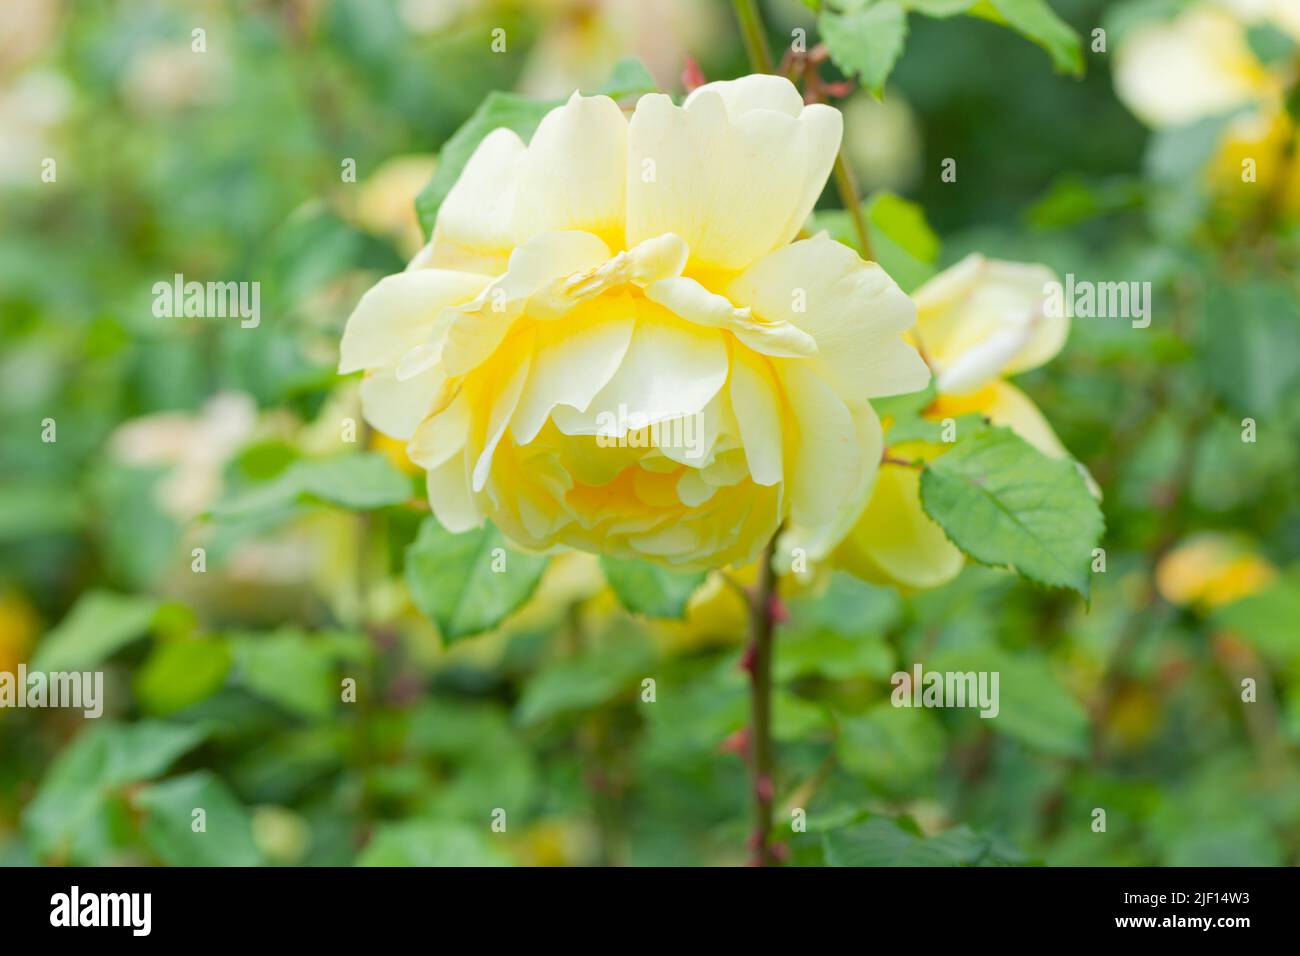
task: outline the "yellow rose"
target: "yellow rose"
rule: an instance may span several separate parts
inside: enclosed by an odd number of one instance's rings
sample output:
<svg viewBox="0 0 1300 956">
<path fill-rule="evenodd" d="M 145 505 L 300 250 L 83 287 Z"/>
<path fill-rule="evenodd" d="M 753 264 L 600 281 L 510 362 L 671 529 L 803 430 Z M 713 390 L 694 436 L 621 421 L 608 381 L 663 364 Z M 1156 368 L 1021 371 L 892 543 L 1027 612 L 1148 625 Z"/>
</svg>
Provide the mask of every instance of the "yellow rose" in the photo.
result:
<svg viewBox="0 0 1300 956">
<path fill-rule="evenodd" d="M 1208 611 L 1258 592 L 1272 582 L 1277 576 L 1276 568 L 1252 549 L 1247 542 L 1230 535 L 1208 532 L 1187 539 L 1162 557 L 1156 569 L 1157 590 L 1166 601 L 1179 606 L 1192 606 L 1203 611 Z"/>
<path fill-rule="evenodd" d="M 1068 335 L 1069 320 L 1063 311 L 1046 308 L 1049 284 L 1058 280 L 1046 266 L 997 261 L 973 254 L 927 282 L 914 295 L 919 316 L 912 337 L 933 369 L 937 396 L 923 414 L 934 421 L 976 412 L 1013 431 L 1048 456 L 1067 457 L 1068 453 L 1040 411 L 1024 393 L 1001 377 L 1043 365 L 1061 350 Z M 896 461 L 926 461 L 945 452 L 942 444 L 908 443 L 888 448 L 888 461 L 881 466 L 867 507 L 834 554 L 835 563 L 868 580 L 909 589 L 933 588 L 956 577 L 965 558 L 923 510 L 919 492 L 920 469 Z"/>
<path fill-rule="evenodd" d="M 432 240 L 402 273 L 380 281 L 359 303 L 342 337 L 340 372 L 367 371 L 361 388 L 365 416 L 377 429 L 408 442 L 408 456 L 428 471 L 428 497 L 438 520 L 455 533 L 489 519 L 524 547 L 562 545 L 693 570 L 752 560 L 784 519 L 819 541 L 848 523 L 864 503 L 881 454 L 881 426 L 866 399 L 924 388 L 929 371 L 901 334 L 914 323 L 914 305 L 882 270 L 824 236 L 793 242 L 821 192 L 840 144 L 841 116 L 829 106 L 805 106 L 793 85 L 778 76 L 752 76 L 700 87 L 679 107 L 660 93 L 642 97 L 630 119 L 609 98 L 575 96 L 546 116 L 527 146 L 509 129 L 496 129 L 481 142 L 440 209 Z"/>
<path fill-rule="evenodd" d="M 1242 111 L 1228 123 L 1219 154 L 1209 169 L 1210 178 L 1225 195 L 1243 184 L 1243 160 L 1252 160 L 1256 171 L 1247 199 L 1277 195 L 1287 209 L 1300 212 L 1300 164 L 1288 158 L 1297 136 L 1297 126 L 1285 109 L 1285 92 L 1297 79 L 1295 62 L 1266 65 L 1257 57 L 1248 40 L 1248 27 L 1262 23 L 1275 27 L 1300 44 L 1300 4 L 1292 0 L 1220 0 L 1191 7 L 1170 21 L 1155 21 L 1136 28 L 1116 51 L 1114 76 L 1117 95 L 1143 122 L 1154 128 L 1181 126 L 1236 110 Z"/>
</svg>

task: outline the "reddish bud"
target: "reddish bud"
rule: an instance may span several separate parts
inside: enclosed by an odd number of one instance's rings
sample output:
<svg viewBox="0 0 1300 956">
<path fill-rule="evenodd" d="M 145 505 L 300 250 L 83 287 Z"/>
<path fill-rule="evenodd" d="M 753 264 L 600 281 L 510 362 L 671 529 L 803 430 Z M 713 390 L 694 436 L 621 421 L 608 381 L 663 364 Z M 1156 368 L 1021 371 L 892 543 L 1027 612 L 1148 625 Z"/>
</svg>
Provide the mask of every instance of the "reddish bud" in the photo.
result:
<svg viewBox="0 0 1300 956">
<path fill-rule="evenodd" d="M 704 85 L 707 81 L 696 60 L 689 55 L 685 57 L 685 61 L 681 76 L 681 81 L 686 92 L 690 92 Z"/>
</svg>

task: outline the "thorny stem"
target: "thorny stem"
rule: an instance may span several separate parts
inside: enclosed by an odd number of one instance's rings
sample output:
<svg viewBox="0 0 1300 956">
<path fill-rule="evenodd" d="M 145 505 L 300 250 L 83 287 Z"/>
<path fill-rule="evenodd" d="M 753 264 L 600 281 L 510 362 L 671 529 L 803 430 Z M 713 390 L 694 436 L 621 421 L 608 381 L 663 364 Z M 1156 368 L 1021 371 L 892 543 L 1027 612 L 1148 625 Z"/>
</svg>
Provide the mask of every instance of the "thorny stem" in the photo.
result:
<svg viewBox="0 0 1300 956">
<path fill-rule="evenodd" d="M 772 701 L 772 666 L 775 626 L 776 576 L 771 564 L 779 527 L 760 557 L 759 582 L 749 599 L 750 611 L 749 643 L 744 664 L 751 678 L 751 717 L 748 740 L 752 786 L 754 829 L 750 839 L 753 863 L 758 866 L 778 865 L 781 859 L 771 841 L 771 834 L 775 789 L 774 777 L 775 763 L 771 727 Z M 733 0 L 733 6 L 751 67 L 758 73 L 773 73 L 773 65 L 757 0 Z"/>
<path fill-rule="evenodd" d="M 746 656 L 746 664 L 751 680 L 751 719 L 749 741 L 754 820 L 754 829 L 750 839 L 753 864 L 759 866 L 777 865 L 780 861 L 770 840 L 775 792 L 774 776 L 775 765 L 771 726 L 772 698 L 772 664 L 775 627 L 774 604 L 776 597 L 776 577 L 772 564 L 776 534 L 760 557 L 759 582 L 750 600 L 750 641 Z"/>
</svg>

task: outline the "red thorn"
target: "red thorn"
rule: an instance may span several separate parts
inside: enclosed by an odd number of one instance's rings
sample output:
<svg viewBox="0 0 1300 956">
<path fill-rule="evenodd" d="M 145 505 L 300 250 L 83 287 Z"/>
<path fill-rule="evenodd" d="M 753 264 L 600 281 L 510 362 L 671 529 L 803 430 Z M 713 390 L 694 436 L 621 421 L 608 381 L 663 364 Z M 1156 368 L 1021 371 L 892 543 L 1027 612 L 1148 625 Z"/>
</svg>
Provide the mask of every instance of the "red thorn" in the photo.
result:
<svg viewBox="0 0 1300 956">
<path fill-rule="evenodd" d="M 852 81 L 838 81 L 836 82 L 828 82 L 823 85 L 823 91 L 833 97 L 838 98 L 842 98 L 848 96 L 853 90 L 856 84 Z"/>
<path fill-rule="evenodd" d="M 777 624 L 783 624 L 789 621 L 789 612 L 777 593 L 772 593 L 769 598 L 768 612 L 773 622 Z"/>
<path fill-rule="evenodd" d="M 774 786 L 771 776 L 765 774 L 759 776 L 755 782 L 755 787 L 756 793 L 760 800 L 764 802 L 771 802 L 774 796 Z"/>
<path fill-rule="evenodd" d="M 747 761 L 750 748 L 750 733 L 748 727 L 744 727 L 729 735 L 719 746 L 720 752 L 737 754 Z"/>
<path fill-rule="evenodd" d="M 695 59 L 687 54 L 681 76 L 681 80 L 685 90 L 688 93 L 704 85 L 707 81 L 699 65 Z"/>
<path fill-rule="evenodd" d="M 745 651 L 739 663 L 739 669 L 750 674 L 752 676 L 754 672 L 756 653 L 756 648 L 752 640 L 746 647 Z"/>
<path fill-rule="evenodd" d="M 776 860 L 783 863 L 788 861 L 790 857 L 790 850 L 789 846 L 783 843 L 774 843 L 769 847 L 769 851 Z"/>
</svg>

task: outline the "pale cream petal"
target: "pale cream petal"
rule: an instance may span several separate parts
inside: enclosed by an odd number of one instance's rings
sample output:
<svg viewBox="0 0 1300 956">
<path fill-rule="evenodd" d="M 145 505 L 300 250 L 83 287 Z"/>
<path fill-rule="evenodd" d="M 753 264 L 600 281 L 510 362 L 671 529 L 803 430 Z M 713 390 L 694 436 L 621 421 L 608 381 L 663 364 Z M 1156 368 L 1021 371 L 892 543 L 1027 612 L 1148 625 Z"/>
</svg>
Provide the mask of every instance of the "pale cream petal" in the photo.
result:
<svg viewBox="0 0 1300 956">
<path fill-rule="evenodd" d="M 800 521 L 792 509 L 790 524 L 780 543 L 781 550 L 787 555 L 793 547 L 800 547 L 811 561 L 819 561 L 827 557 L 850 532 L 868 504 L 879 468 L 884 442 L 881 422 L 869 404 L 864 403 L 850 408 L 856 443 L 861 450 L 861 465 L 851 483 L 839 483 L 834 490 L 840 495 L 831 503 L 834 510 L 829 518 L 818 522 Z"/>
<path fill-rule="evenodd" d="M 727 298 L 738 305 L 750 305 L 756 318 L 771 322 L 788 322 L 809 334 L 816 343 L 819 354 L 809 361 L 843 399 L 852 401 L 917 391 L 926 385 L 931 374 L 917 352 L 900 334 L 912 326 L 916 315 L 912 301 L 877 264 L 865 262 L 850 248 L 821 235 L 792 244 L 767 255 L 741 274 L 726 288 Z"/>
<path fill-rule="evenodd" d="M 946 394 L 966 394 L 976 391 L 1001 376 L 1037 367 L 1059 353 L 1069 335 L 1069 319 L 1062 302 L 1056 274 L 1047 266 L 992 260 L 973 254 L 927 282 L 914 293 L 917 309 L 917 324 L 914 337 L 935 370 L 937 388 Z"/>
<path fill-rule="evenodd" d="M 623 296 L 610 303 L 603 301 L 587 310 L 579 309 L 562 323 L 541 323 L 538 328 L 538 344 L 529 378 L 510 429 L 517 443 L 527 444 L 537 436 L 556 406 L 563 405 L 585 412 L 596 394 L 605 386 L 621 364 L 628 350 L 635 322 L 630 298 Z M 625 302 L 626 314 L 617 316 L 617 304 Z"/>
<path fill-rule="evenodd" d="M 853 573 L 873 582 L 914 589 L 936 587 L 956 577 L 964 563 L 964 555 L 947 539 L 943 530 L 924 513 L 919 496 L 919 470 L 899 465 L 881 465 L 867 509 L 835 553 L 836 563 Z"/>
<path fill-rule="evenodd" d="M 517 247 L 511 254 L 507 272 L 480 293 L 474 300 L 454 310 L 439 358 L 446 374 L 452 377 L 465 374 L 487 360 L 500 346 L 525 308 L 532 294 L 575 273 L 589 268 L 609 257 L 608 247 L 596 236 L 583 232 L 540 233 Z"/>
<path fill-rule="evenodd" d="M 1221 113 L 1273 92 L 1266 70 L 1251 51 L 1243 24 L 1226 13 L 1205 5 L 1169 21 L 1154 21 L 1135 28 L 1115 53 L 1114 81 L 1118 97 L 1146 124 L 1157 127 L 1185 125 Z"/>
<path fill-rule="evenodd" d="M 527 148 L 516 132 L 506 128 L 499 128 L 486 135 L 471 155 L 458 179 L 440 206 L 432 237 L 429 261 L 445 268 L 473 268 L 481 261 L 483 269 L 491 269 L 496 259 L 503 261 L 510 249 L 522 239 L 515 227 L 513 210 L 515 195 L 516 170 Z"/>
<path fill-rule="evenodd" d="M 411 437 L 419 425 L 433 410 L 434 402 L 446 379 L 437 368 L 431 368 L 416 376 L 399 382 L 392 369 L 381 369 L 368 373 L 361 383 L 360 392 L 364 417 L 377 430 L 394 438 L 405 440 Z"/>
<path fill-rule="evenodd" d="M 705 503 L 717 493 L 718 487 L 704 480 L 699 471 L 688 469 L 679 478 L 676 487 L 678 496 L 682 503 L 690 507 L 697 507 Z"/>
<path fill-rule="evenodd" d="M 669 233 L 642 242 L 628 250 L 622 251 L 591 266 L 577 270 L 549 282 L 529 297 L 528 310 L 531 317 L 544 320 L 565 318 L 576 306 L 631 284 L 644 287 L 663 278 L 679 275 L 686 264 L 689 251 L 681 238 Z"/>
<path fill-rule="evenodd" d="M 803 362 L 785 362 L 779 371 L 795 430 L 795 441 L 785 449 L 792 523 L 810 529 L 817 529 L 834 524 L 862 481 L 865 449 L 851 411 L 834 391 Z"/>
<path fill-rule="evenodd" d="M 766 361 L 741 349 L 734 349 L 730 383 L 730 396 L 750 473 L 755 483 L 761 485 L 774 485 L 784 476 L 783 457 L 783 435 L 786 425 L 778 383 Z"/>
<path fill-rule="evenodd" d="M 626 433 L 628 426 L 644 426 L 702 411 L 728 378 L 727 349 L 720 332 L 686 325 L 658 306 L 643 300 L 636 300 L 637 318 L 630 345 L 617 372 L 591 402 L 585 413 L 563 405 L 555 408 L 552 418 L 564 433 L 572 435 L 597 435 L 611 418 L 617 423 L 615 436 Z"/>
<path fill-rule="evenodd" d="M 607 96 L 584 97 L 575 92 L 567 103 L 546 115 L 530 142 L 524 161 L 518 170 L 515 227 L 519 234 L 528 235 L 543 231 L 572 229 L 592 232 L 612 240 L 622 236 L 625 201 L 628 123 L 620 108 Z"/>
<path fill-rule="evenodd" d="M 487 483 L 494 452 L 505 433 L 517 406 L 528 376 L 531 360 L 531 335 L 528 340 L 520 343 L 519 357 L 509 375 L 493 382 L 494 393 L 486 427 L 486 441 L 474 465 L 472 476 L 472 487 L 475 492 L 481 491 Z"/>
<path fill-rule="evenodd" d="M 719 96 L 725 105 L 729 116 L 735 118 L 746 112 L 759 109 L 772 110 L 797 118 L 804 109 L 803 99 L 796 87 L 786 78 L 772 74 L 751 74 L 736 79 L 713 82 L 702 85 L 688 95 L 683 104 L 689 106 L 700 97 L 711 93 Z"/>
<path fill-rule="evenodd" d="M 1006 381 L 998 381 L 991 387 L 989 400 L 982 410 L 994 424 L 1009 428 L 1040 451 L 1051 457 L 1064 458 L 1069 454 L 1039 409 L 1023 391 Z"/>
<path fill-rule="evenodd" d="M 464 454 L 453 456 L 437 468 L 428 472 L 426 478 L 426 488 L 431 509 L 440 523 L 451 533 L 461 533 L 481 526 L 484 519 L 472 493 Z"/>
<path fill-rule="evenodd" d="M 427 470 L 435 469 L 464 448 L 468 436 L 470 423 L 470 408 L 464 392 L 460 390 L 445 409 L 425 420 L 415 431 L 407 447 L 407 455 L 411 461 Z"/>
<path fill-rule="evenodd" d="M 817 353 L 817 345 L 811 336 L 788 321 L 756 319 L 748 307 L 737 308 L 726 297 L 711 292 L 693 278 L 681 276 L 655 282 L 645 288 L 646 298 L 663 306 L 685 320 L 701 326 L 726 329 L 755 352 L 777 357 L 806 357 Z"/>
<path fill-rule="evenodd" d="M 813 104 L 805 107 L 801 117 L 801 123 L 808 141 L 808 166 L 804 176 L 802 193 L 786 226 L 785 234 L 793 239 L 805 225 L 826 185 L 839 150 L 843 134 L 843 114 L 836 108 L 823 104 Z"/>
<path fill-rule="evenodd" d="M 627 121 L 619 107 L 606 96 L 584 97 L 575 93 L 567 103 L 547 113 L 527 146 L 510 129 L 496 129 L 481 141 L 440 209 L 434 233 L 432 260 L 440 264 L 499 255 L 539 232 L 577 230 L 597 233 L 613 241 L 622 235 L 627 154 Z"/>
<path fill-rule="evenodd" d="M 669 231 L 682 237 L 689 246 L 694 268 L 736 271 L 794 238 L 825 181 L 839 144 L 838 111 L 808 108 L 796 115 L 782 111 L 780 96 L 768 107 L 753 108 L 761 83 L 776 88 L 789 82 L 773 77 L 728 94 L 738 112 L 732 113 L 718 89 L 698 89 L 685 107 L 677 107 L 661 93 L 641 97 L 629 128 L 629 163 L 627 173 L 627 241 L 630 245 Z"/>
<path fill-rule="evenodd" d="M 382 279 L 363 295 L 347 322 L 340 348 L 339 373 L 344 374 L 361 369 L 395 366 L 403 353 L 427 339 L 441 311 L 468 301 L 480 293 L 487 281 L 483 276 L 439 269 L 421 269 L 397 274 Z"/>
</svg>

